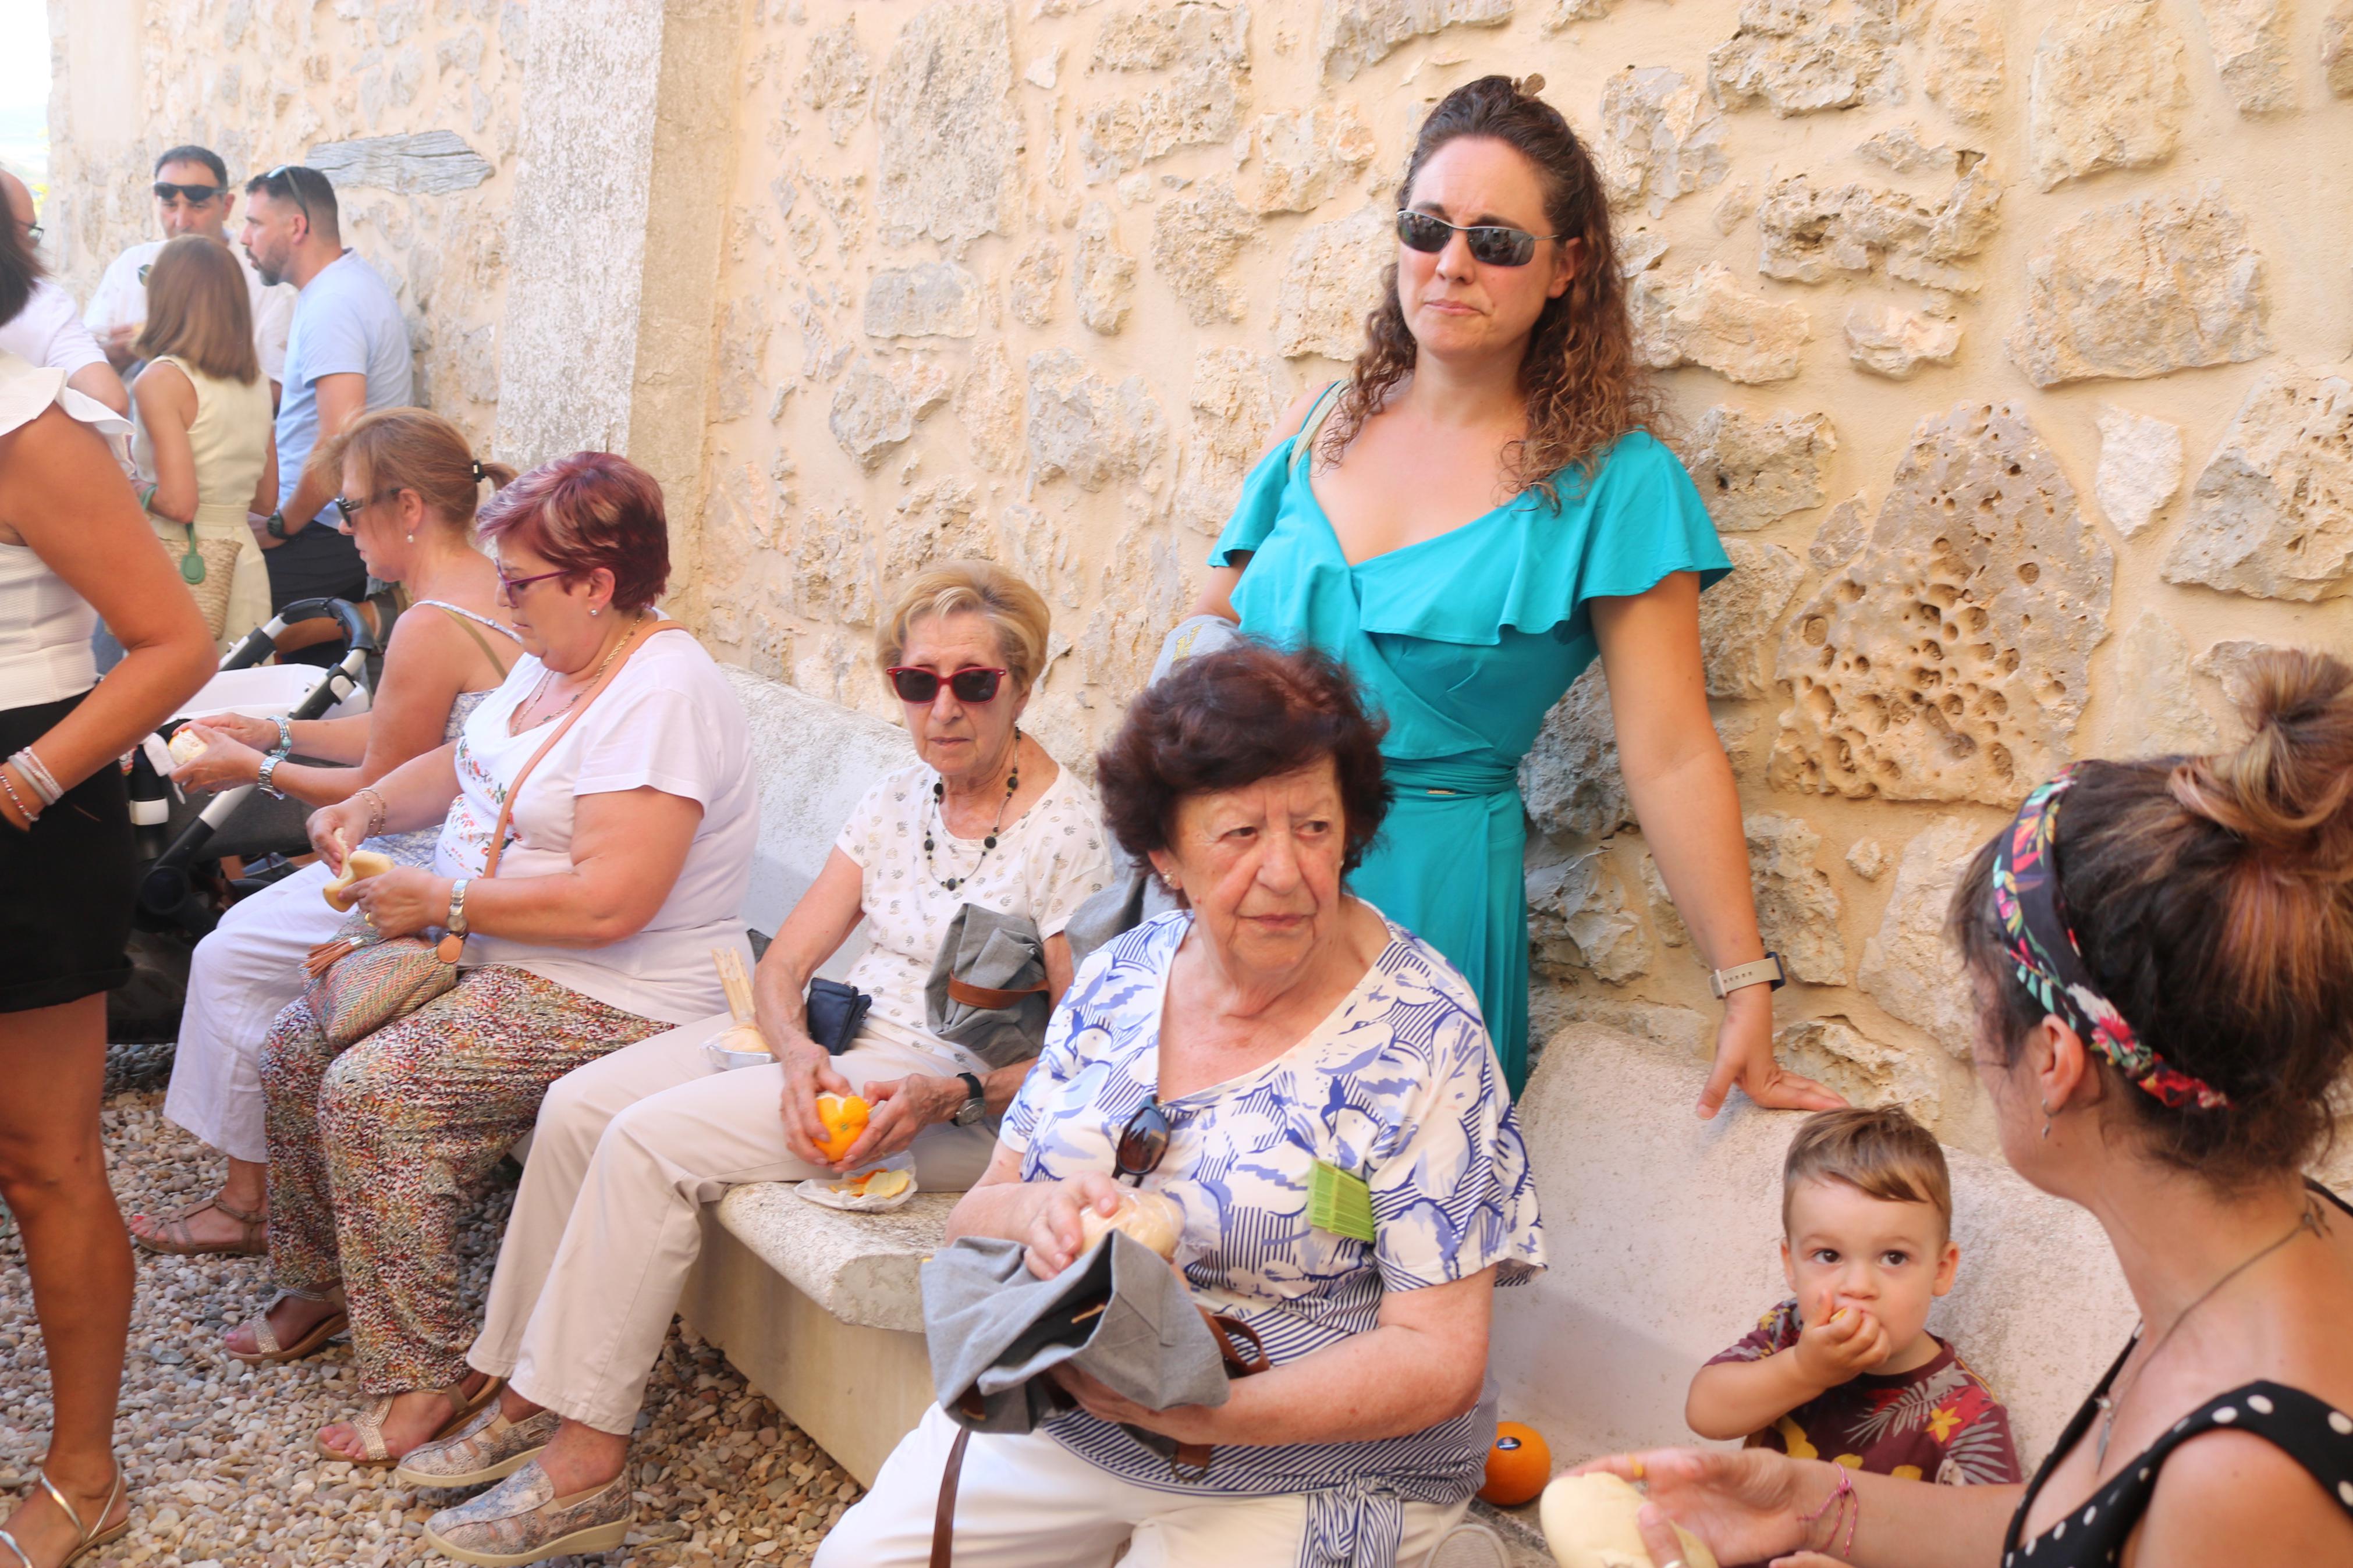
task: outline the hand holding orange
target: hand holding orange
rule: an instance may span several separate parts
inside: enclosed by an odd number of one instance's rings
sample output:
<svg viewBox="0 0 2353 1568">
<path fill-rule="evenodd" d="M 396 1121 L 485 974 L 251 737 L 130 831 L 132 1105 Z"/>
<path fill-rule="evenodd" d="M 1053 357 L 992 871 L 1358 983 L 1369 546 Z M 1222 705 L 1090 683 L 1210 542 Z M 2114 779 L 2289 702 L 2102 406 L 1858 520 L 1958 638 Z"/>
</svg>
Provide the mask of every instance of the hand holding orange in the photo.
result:
<svg viewBox="0 0 2353 1568">
<path fill-rule="evenodd" d="M 868 1125 L 870 1112 L 867 1102 L 859 1096 L 845 1097 L 827 1091 L 818 1095 L 816 1101 L 818 1112 L 828 1136 L 817 1142 L 818 1150 L 829 1161 L 840 1161 L 856 1142 Z"/>
</svg>

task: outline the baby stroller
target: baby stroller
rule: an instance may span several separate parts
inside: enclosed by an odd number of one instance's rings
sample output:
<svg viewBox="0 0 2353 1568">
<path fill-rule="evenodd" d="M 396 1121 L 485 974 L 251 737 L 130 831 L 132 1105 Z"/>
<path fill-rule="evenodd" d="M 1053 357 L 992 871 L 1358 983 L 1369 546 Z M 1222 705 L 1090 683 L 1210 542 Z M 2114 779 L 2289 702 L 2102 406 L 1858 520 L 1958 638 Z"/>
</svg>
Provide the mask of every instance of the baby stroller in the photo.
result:
<svg viewBox="0 0 2353 1568">
<path fill-rule="evenodd" d="M 170 781 L 169 741 L 180 727 L 195 719 L 226 712 L 299 721 L 365 713 L 371 700 L 370 664 L 378 642 L 353 604 L 332 597 L 294 602 L 229 650 L 213 679 L 132 752 L 129 780 L 131 807 L 142 859 L 131 944 L 133 977 L 109 996 L 109 1041 L 121 1045 L 176 1039 L 191 952 L 231 903 L 293 870 L 289 858 L 310 853 L 305 826 L 310 808 L 295 799 L 272 800 L 250 784 L 206 796 L 184 797 Z M 346 647 L 332 665 L 265 664 L 290 624 L 322 616 L 339 622 Z M 234 878 L 223 863 L 238 862 Z"/>
</svg>

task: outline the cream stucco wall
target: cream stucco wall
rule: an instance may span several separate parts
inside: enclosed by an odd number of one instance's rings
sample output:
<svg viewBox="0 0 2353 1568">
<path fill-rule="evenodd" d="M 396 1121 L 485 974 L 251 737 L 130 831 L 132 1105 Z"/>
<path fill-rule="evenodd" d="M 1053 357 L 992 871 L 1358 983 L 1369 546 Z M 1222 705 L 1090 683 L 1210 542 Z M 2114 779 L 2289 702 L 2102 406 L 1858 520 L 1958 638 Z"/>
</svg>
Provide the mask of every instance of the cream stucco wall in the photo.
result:
<svg viewBox="0 0 2353 1568">
<path fill-rule="evenodd" d="M 1056 607 L 1056 651 L 1031 721 L 1060 755 L 1083 766 L 1200 580 L 1203 557 L 1276 408 L 1340 373 L 1384 259 L 1394 183 L 1426 106 L 1478 73 L 1532 73 L 1596 148 L 1618 195 L 1644 347 L 1670 389 L 1682 445 L 1743 569 L 1707 600 L 1711 690 L 1740 778 L 1767 931 L 1805 976 L 1776 999 L 1790 1055 L 1851 1092 L 1911 1103 L 1953 1143 L 1991 1151 L 1981 1101 L 1958 1055 L 1963 1005 L 1934 933 L 1949 876 L 2029 783 L 2068 757 L 2207 744 L 2232 732 L 2223 684 L 2246 642 L 2353 646 L 2353 5 L 2347 0 L 2112 0 L 2028 8 L 1979 0 L 1305 0 L 1138 5 L 1110 0 L 583 0 L 579 3 L 58 0 L 58 184 L 69 279 L 144 229 L 144 156 L 183 136 L 209 139 L 244 170 L 341 139 L 448 129 L 492 166 L 482 184 L 448 195 L 354 189 L 356 243 L 401 283 L 435 403 L 525 463 L 592 441 L 637 454 L 669 488 L 683 574 L 672 600 L 726 657 L 824 698 L 887 713 L 866 653 L 875 607 L 894 578 L 937 553 L 992 553 L 1033 577 Z M 1556 712 L 1527 768 L 1540 1021 L 1601 1020 L 1690 1061 L 1704 1056 L 1714 1007 L 1616 786 L 1601 696 L 1591 677 Z M 135 39 L 135 80 L 109 66 Z"/>
</svg>

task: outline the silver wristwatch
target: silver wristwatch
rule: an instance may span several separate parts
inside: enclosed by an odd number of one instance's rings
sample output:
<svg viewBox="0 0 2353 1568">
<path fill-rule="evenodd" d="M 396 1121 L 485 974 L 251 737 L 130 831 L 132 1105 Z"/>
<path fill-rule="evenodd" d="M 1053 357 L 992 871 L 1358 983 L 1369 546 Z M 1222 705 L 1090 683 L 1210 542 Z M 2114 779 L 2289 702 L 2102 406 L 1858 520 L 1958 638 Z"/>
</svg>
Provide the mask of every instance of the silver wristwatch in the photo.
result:
<svg viewBox="0 0 2353 1568">
<path fill-rule="evenodd" d="M 284 800 L 285 794 L 273 784 L 273 775 L 278 766 L 284 759 L 283 754 L 272 752 L 265 756 L 259 765 L 256 783 L 263 792 L 274 799 Z"/>
<path fill-rule="evenodd" d="M 979 1123 L 988 1114 L 985 1086 L 980 1079 L 966 1071 L 955 1075 L 967 1087 L 968 1098 L 954 1115 L 953 1120 L 955 1125 L 968 1127 Z"/>
<path fill-rule="evenodd" d="M 448 921 L 445 928 L 449 934 L 463 940 L 470 934 L 464 905 L 470 879 L 460 878 L 453 881 Z"/>
<path fill-rule="evenodd" d="M 1710 989 L 1716 998 L 1723 999 L 1732 991 L 1752 985 L 1763 984 L 1777 991 L 1786 984 L 1786 972 L 1778 952 L 1768 952 L 1763 959 L 1712 972 L 1710 975 Z"/>
</svg>

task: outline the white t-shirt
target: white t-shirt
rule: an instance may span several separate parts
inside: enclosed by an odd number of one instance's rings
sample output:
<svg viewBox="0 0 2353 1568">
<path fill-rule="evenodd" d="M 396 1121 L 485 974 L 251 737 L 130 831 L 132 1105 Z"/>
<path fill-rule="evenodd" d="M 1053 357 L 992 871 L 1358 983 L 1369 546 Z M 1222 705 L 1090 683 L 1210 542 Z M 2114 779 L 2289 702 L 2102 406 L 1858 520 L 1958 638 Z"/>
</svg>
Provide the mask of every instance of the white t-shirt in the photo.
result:
<svg viewBox="0 0 2353 1568">
<path fill-rule="evenodd" d="M 940 775 L 921 762 L 886 775 L 859 802 L 835 845 L 862 869 L 861 904 L 871 942 L 844 979 L 874 998 L 866 1026 L 917 1048 L 944 1049 L 927 1032 L 925 989 L 951 921 L 965 903 L 1030 918 L 1044 939 L 1060 933 L 1081 904 L 1110 880 L 1111 864 L 1097 797 L 1066 767 L 1044 794 L 1006 828 L 994 849 L 948 834 L 935 812 L 932 789 Z M 929 866 L 922 847 L 927 826 L 935 844 Z M 941 884 L 947 878 L 965 879 L 953 892 Z"/>
<path fill-rule="evenodd" d="M 72 297 L 52 279 L 37 279 L 22 311 L 0 328 L 0 348 L 43 368 L 63 371 L 69 378 L 91 363 L 106 363 L 106 356 L 78 316 Z"/>
<path fill-rule="evenodd" d="M 724 1011 L 727 1002 L 711 955 L 716 946 L 749 954 L 742 911 L 759 827 L 757 791 L 751 766 L 747 724 L 739 701 L 710 655 L 691 637 L 651 635 L 524 782 L 496 876 L 522 878 L 568 873 L 576 796 L 648 787 L 699 802 L 704 810 L 671 893 L 643 931 L 599 948 L 558 948 L 477 933 L 468 940 L 463 965 L 512 964 L 618 1009 L 666 1023 L 681 1024 Z M 479 876 L 509 783 L 547 739 L 547 724 L 510 736 L 509 717 L 540 683 L 545 667 L 527 654 L 467 721 L 455 756 L 459 792 L 443 825 L 434 863 L 438 876 Z"/>
<path fill-rule="evenodd" d="M 143 323 L 146 318 L 145 272 L 167 241 L 155 240 L 130 247 L 108 266 L 82 318 L 90 333 L 101 333 L 118 325 Z M 255 342 L 263 374 L 272 382 L 282 382 L 288 334 L 297 293 L 291 284 L 267 285 L 241 246 L 228 247 L 245 273 L 255 327 Z"/>
</svg>

